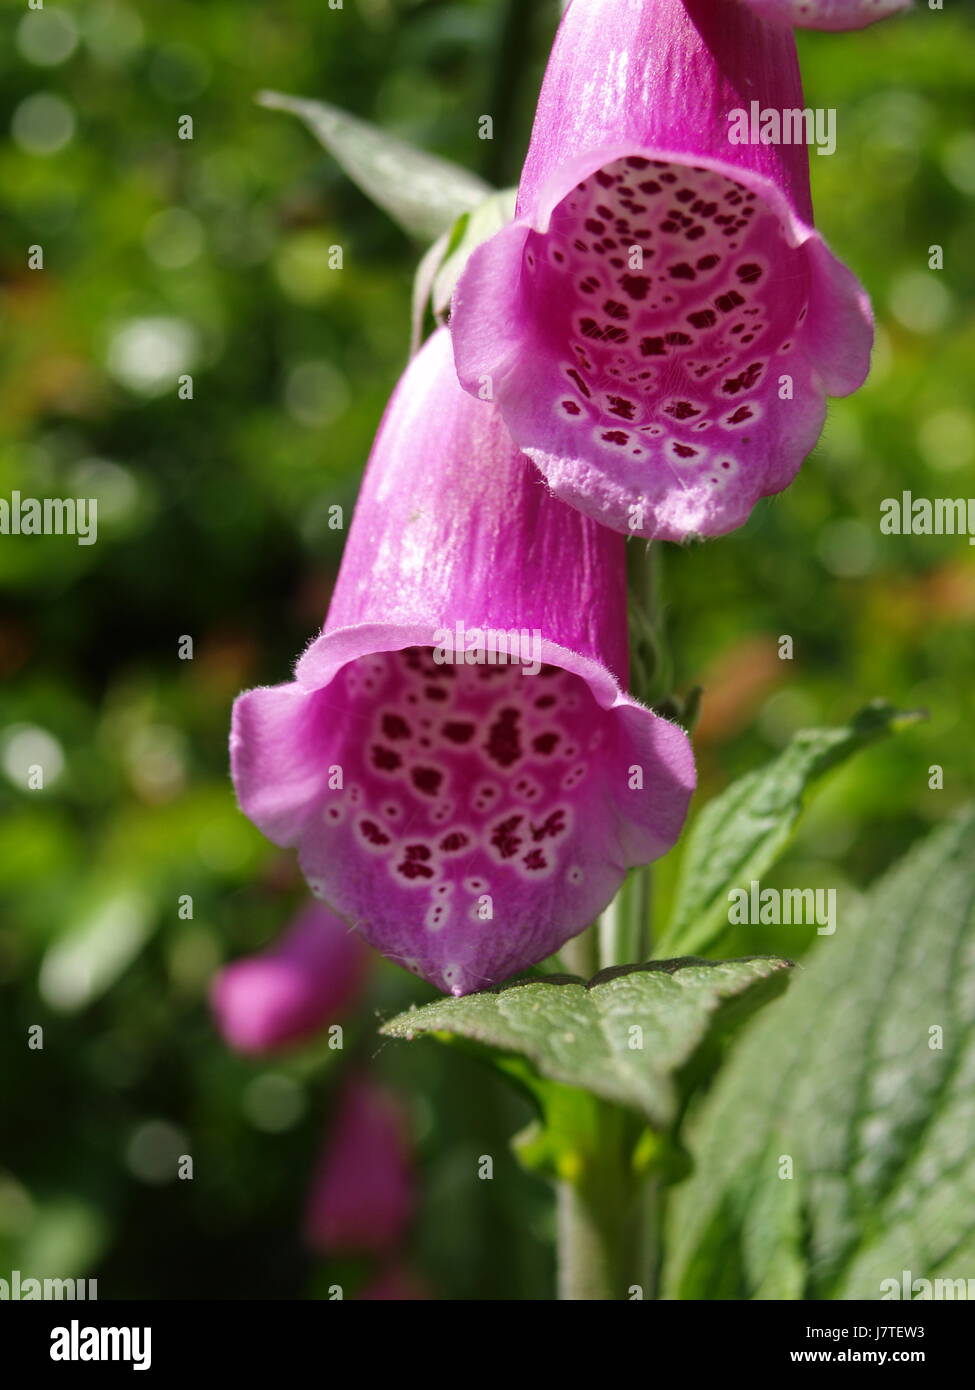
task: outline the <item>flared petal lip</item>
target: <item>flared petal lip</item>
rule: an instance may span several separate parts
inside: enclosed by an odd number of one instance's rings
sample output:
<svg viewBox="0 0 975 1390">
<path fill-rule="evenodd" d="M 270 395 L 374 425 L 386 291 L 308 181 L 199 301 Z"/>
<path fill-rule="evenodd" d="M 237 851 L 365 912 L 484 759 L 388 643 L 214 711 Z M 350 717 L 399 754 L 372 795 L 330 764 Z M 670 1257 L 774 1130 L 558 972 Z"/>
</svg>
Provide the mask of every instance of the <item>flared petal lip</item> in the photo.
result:
<svg viewBox="0 0 975 1390">
<path fill-rule="evenodd" d="M 517 369 L 523 344 L 517 327 L 519 283 L 513 280 L 515 262 L 530 232 L 547 233 L 554 210 L 573 189 L 603 167 L 629 156 L 705 169 L 741 184 L 765 202 L 782 227 L 784 241 L 791 250 L 807 248 L 815 293 L 826 295 L 838 289 L 849 305 L 850 335 L 842 357 L 812 360 L 823 396 L 847 396 L 861 387 L 869 372 L 875 322 L 869 296 L 853 273 L 837 259 L 817 229 L 800 216 L 780 184 L 761 173 L 703 153 L 638 144 L 626 140 L 593 147 L 563 162 L 551 173 L 528 204 L 519 207 L 515 220 L 475 250 L 457 287 L 451 329 L 459 381 L 472 392 L 485 372 L 503 384 Z M 555 496 L 606 524 L 601 472 L 584 458 L 554 453 L 540 440 L 518 439 L 520 448 L 543 472 Z M 489 337 L 482 333 L 483 313 L 475 304 L 492 276 L 497 287 L 506 260 L 513 277 L 507 293 L 506 324 Z M 720 524 L 709 523 L 705 535 L 720 535 L 743 523 L 757 498 L 778 492 L 782 486 L 762 488 L 751 501 L 744 500 L 740 514 L 728 514 Z M 685 540 L 690 531 L 662 522 L 649 534 L 652 539 Z"/>
<path fill-rule="evenodd" d="M 542 664 L 556 666 L 585 680 L 597 704 L 608 712 L 618 712 L 628 739 L 640 738 L 636 720 L 646 724 L 644 735 L 653 744 L 650 754 L 666 771 L 666 787 L 655 807 L 655 827 L 641 820 L 633 824 L 621 843 L 621 869 L 651 862 L 668 851 L 677 842 L 697 780 L 691 741 L 678 725 L 658 715 L 621 689 L 613 674 L 601 663 L 542 637 L 537 651 Z M 378 652 L 391 652 L 414 646 L 431 648 L 438 645 L 438 635 L 451 624 L 428 621 L 412 623 L 366 623 L 325 631 L 312 641 L 295 666 L 295 687 L 310 697 L 327 687 L 343 667 L 361 657 Z M 275 834 L 244 804 L 249 798 L 240 785 L 245 755 L 241 726 L 243 702 L 261 698 L 263 692 L 280 691 L 281 687 L 256 687 L 240 696 L 234 706 L 231 739 L 231 770 L 241 808 L 269 838 L 284 847 L 298 848 L 301 863 L 305 824 L 315 813 L 317 802 L 309 800 L 307 817 L 295 817 L 296 832 L 286 838 Z M 326 890 L 315 895 L 344 921 L 351 922 L 350 915 L 330 900 Z"/>
<path fill-rule="evenodd" d="M 622 159 L 633 157 L 709 170 L 741 185 L 762 197 L 779 219 L 786 231 L 789 246 L 795 248 L 818 236 L 816 229 L 798 215 L 790 199 L 774 180 L 756 171 L 705 153 L 666 147 L 642 145 L 626 140 L 588 149 L 562 162 L 542 183 L 529 210 L 519 204 L 516 221 L 525 221 L 538 233 L 548 232 L 552 213 L 572 189 L 605 166 Z"/>
<path fill-rule="evenodd" d="M 790 199 L 775 181 L 753 170 L 704 154 L 622 141 L 589 149 L 560 164 L 547 178 L 528 208 L 519 207 L 515 220 L 494 238 L 534 232 L 545 234 L 549 230 L 552 214 L 572 189 L 608 164 L 630 157 L 703 168 L 737 182 L 761 198 L 780 221 L 788 247 L 795 250 L 807 245 L 817 253 L 815 271 L 821 274 L 820 255 L 829 258 L 849 276 L 849 291 L 864 324 L 862 363 L 837 390 L 830 386 L 827 395 L 850 395 L 862 385 L 868 374 L 874 322 L 869 295 L 853 274 L 836 259 L 819 232 L 796 212 Z M 467 352 L 458 353 L 458 335 L 467 336 L 458 314 L 451 326 L 456 352 L 467 360 L 460 381 L 471 391 L 470 378 L 478 372 Z M 454 294 L 461 314 L 465 312 L 464 280 L 472 270 L 476 275 L 476 261 L 488 252 L 489 241 L 475 250 Z M 517 336 L 509 333 L 507 360 L 493 364 L 502 373 L 510 368 L 517 353 Z"/>
<path fill-rule="evenodd" d="M 363 656 L 378 652 L 397 651 L 413 646 L 434 648 L 439 644 L 438 634 L 453 628 L 453 623 L 364 623 L 322 632 L 306 649 L 297 662 L 294 673 L 296 682 L 309 692 L 321 689 L 330 682 L 343 666 Z M 600 707 L 609 711 L 620 708 L 646 709 L 637 700 L 622 689 L 613 675 L 604 665 L 542 636 L 539 645 L 539 658 L 542 664 L 556 666 L 585 680 Z M 467 629 L 493 626 L 488 622 L 476 623 L 465 618 Z"/>
</svg>

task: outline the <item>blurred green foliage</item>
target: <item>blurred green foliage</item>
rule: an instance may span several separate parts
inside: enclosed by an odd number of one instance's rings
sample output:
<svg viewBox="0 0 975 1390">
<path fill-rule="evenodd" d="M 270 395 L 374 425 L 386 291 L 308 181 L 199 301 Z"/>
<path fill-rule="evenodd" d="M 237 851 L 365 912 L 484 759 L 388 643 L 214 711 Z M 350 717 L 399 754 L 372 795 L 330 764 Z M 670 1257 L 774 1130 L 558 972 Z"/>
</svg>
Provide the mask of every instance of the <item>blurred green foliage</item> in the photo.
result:
<svg viewBox="0 0 975 1390">
<path fill-rule="evenodd" d="M 501 183 L 516 179 L 557 8 L 553 0 L 352 0 L 336 11 L 320 0 L 79 0 L 34 11 L 10 2 L 0 18 L 3 121 L 10 138 L 0 153 L 3 379 L 0 389 L 0 495 L 98 497 L 98 544 L 57 537 L 0 537 L 0 813 L 0 1070 L 0 1269 L 97 1275 L 102 1296 L 294 1297 L 323 1290 L 331 1276 L 299 1243 L 303 1194 L 342 1059 L 318 1042 L 285 1059 L 251 1063 L 228 1053 L 206 1009 L 206 984 L 219 963 L 270 941 L 303 897 L 295 869 L 237 813 L 225 765 L 229 704 L 241 687 L 280 680 L 323 617 L 344 534 L 328 528 L 329 506 L 350 508 L 377 421 L 406 356 L 415 247 L 355 190 L 297 121 L 253 104 L 260 88 L 325 98 Z M 975 452 L 975 114 L 972 16 L 918 6 L 912 13 L 854 35 L 800 35 L 807 101 L 838 110 L 837 153 L 811 161 L 820 229 L 871 291 L 881 326 L 873 374 L 860 394 L 832 405 L 824 437 L 795 484 L 731 537 L 663 554 L 665 610 L 679 688 L 706 687 L 697 741 L 703 798 L 764 760 L 804 724 L 839 723 L 873 696 L 929 711 L 929 720 L 845 767 L 819 793 L 776 882 L 842 885 L 852 894 L 975 788 L 973 645 L 975 578 L 965 537 L 883 537 L 879 503 L 889 495 L 968 496 Z M 392 967 L 378 964 L 372 995 L 348 1028 L 348 1050 L 368 1058 L 411 1099 L 425 1193 L 413 1256 L 433 1294 L 453 1297 L 544 1298 L 551 1292 L 551 1211 L 546 1187 L 519 1172 L 506 1141 L 529 1113 L 491 1074 L 453 1052 L 380 1043 L 375 1020 L 431 993 Z M 811 932 L 750 929 L 721 952 L 804 951 Z M 194 1155 L 193 1182 L 173 1179 L 175 1153 Z M 476 1181 L 477 1157 L 494 1154 L 495 1182 Z M 495 116 L 495 141 L 477 140 L 480 114 Z M 44 790 L 27 789 L 26 768 L 44 765 Z M 928 790 L 930 765 L 944 766 L 944 791 Z M 44 1026 L 44 1050 L 27 1049 L 27 1029 Z M 27 269 L 29 246 L 43 246 L 44 271 Z M 779 635 L 795 639 L 794 661 L 778 659 Z M 193 375 L 193 400 L 177 398 L 179 374 Z M 662 902 L 674 874 L 669 859 L 657 875 Z M 928 270 L 930 246 L 944 247 L 944 270 Z M 176 138 L 182 115 L 193 115 L 193 140 Z M 182 894 L 193 895 L 193 920 L 177 916 Z M 330 246 L 343 246 L 343 269 L 328 269 Z"/>
</svg>

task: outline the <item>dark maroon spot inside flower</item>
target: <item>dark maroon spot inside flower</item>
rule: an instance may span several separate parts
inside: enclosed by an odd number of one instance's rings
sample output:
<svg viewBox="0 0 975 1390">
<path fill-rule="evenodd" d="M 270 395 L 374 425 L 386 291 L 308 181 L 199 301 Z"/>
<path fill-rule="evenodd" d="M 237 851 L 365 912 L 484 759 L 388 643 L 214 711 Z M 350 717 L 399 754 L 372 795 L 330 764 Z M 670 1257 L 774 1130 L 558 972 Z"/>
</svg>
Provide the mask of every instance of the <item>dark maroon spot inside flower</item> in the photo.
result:
<svg viewBox="0 0 975 1390">
<path fill-rule="evenodd" d="M 707 309 L 706 310 L 696 311 L 688 315 L 688 321 L 694 326 L 700 329 L 711 327 L 717 322 L 717 316 L 713 310 Z"/>
<path fill-rule="evenodd" d="M 622 343 L 627 341 L 629 336 L 627 332 L 621 328 L 607 324 L 603 331 L 603 338 L 608 341 Z"/>
<path fill-rule="evenodd" d="M 381 723 L 382 730 L 386 737 L 394 740 L 408 738 L 411 731 L 407 721 L 397 714 L 384 714 Z M 414 669 L 418 669 L 419 662 L 415 663 L 407 662 Z"/>
<path fill-rule="evenodd" d="M 669 275 L 674 279 L 694 280 L 696 277 L 696 273 L 692 266 L 687 263 L 677 263 L 669 268 Z"/>
<path fill-rule="evenodd" d="M 565 813 L 561 808 L 550 813 L 540 826 L 531 825 L 532 839 L 537 842 L 561 834 L 565 827 Z"/>
<path fill-rule="evenodd" d="M 749 407 L 743 405 L 737 409 L 728 419 L 728 424 L 737 424 L 742 423 L 752 417 L 752 412 Z"/>
<path fill-rule="evenodd" d="M 698 451 L 691 446 L 677 442 L 673 444 L 673 451 L 679 458 L 689 458 L 697 456 Z"/>
<path fill-rule="evenodd" d="M 524 858 L 522 862 L 526 868 L 533 871 L 542 870 L 547 867 L 544 851 L 537 848 L 530 851 Z"/>
<path fill-rule="evenodd" d="M 588 316 L 580 320 L 580 330 L 585 337 L 597 340 L 601 340 L 604 334 L 596 321 Z"/>
<path fill-rule="evenodd" d="M 429 685 L 425 687 L 425 693 L 428 699 L 435 701 L 446 701 L 449 697 L 446 691 L 436 686 Z"/>
<path fill-rule="evenodd" d="M 587 399 L 591 397 L 591 392 L 587 384 L 578 371 L 574 369 L 569 369 L 566 374 L 577 386 L 580 391 Z"/>
<path fill-rule="evenodd" d="M 577 415 L 581 414 L 581 409 L 577 403 L 571 400 L 563 400 L 562 403 L 563 408 L 569 415 Z"/>
<path fill-rule="evenodd" d="M 426 795 L 435 795 L 441 785 L 443 778 L 442 772 L 435 768 L 423 767 L 415 767 L 411 772 L 411 781 L 418 791 Z"/>
<path fill-rule="evenodd" d="M 501 857 L 505 859 L 512 857 L 517 851 L 521 843 L 522 837 L 514 833 L 523 820 L 523 816 L 518 813 L 507 818 L 495 827 L 491 836 L 491 843 L 498 851 Z"/>
<path fill-rule="evenodd" d="M 604 303 L 603 307 L 604 311 L 611 317 L 620 320 L 625 320 L 629 318 L 629 310 L 627 306 L 616 300 L 610 299 Z"/>
<path fill-rule="evenodd" d="M 724 313 L 730 312 L 733 309 L 745 303 L 744 298 L 736 290 L 732 290 L 718 297 L 715 302 L 719 310 Z"/>
<path fill-rule="evenodd" d="M 629 421 L 633 420 L 636 408 L 634 403 L 623 397 L 617 396 L 608 397 L 610 413 Z"/>
<path fill-rule="evenodd" d="M 621 277 L 620 282 L 622 290 L 634 300 L 641 301 L 645 298 L 650 286 L 650 277 L 643 275 L 636 275 L 626 274 Z"/>
<path fill-rule="evenodd" d="M 474 734 L 475 726 L 471 722 L 453 721 L 444 724 L 442 732 L 446 738 L 455 743 L 460 744 L 467 743 Z"/>
<path fill-rule="evenodd" d="M 681 332 L 670 332 L 665 335 L 665 341 L 668 345 L 675 346 L 685 346 L 690 345 L 693 341 L 691 337 Z"/>
<path fill-rule="evenodd" d="M 463 848 L 469 841 L 469 837 L 465 834 L 458 831 L 454 831 L 445 836 L 440 843 L 440 849 L 445 852 L 456 852 Z"/>
<path fill-rule="evenodd" d="M 598 170 L 595 175 L 595 178 L 602 188 L 609 188 L 613 186 L 616 180 L 614 176 L 609 174 L 602 170 Z"/>
<path fill-rule="evenodd" d="M 680 401 L 664 407 L 665 413 L 676 419 L 681 420 L 688 419 L 700 414 L 700 410 L 696 408 L 689 402 L 684 401 Z"/>
<path fill-rule="evenodd" d="M 600 282 L 598 278 L 594 276 L 586 276 L 580 283 L 580 291 L 587 293 L 594 293 L 600 286 Z"/>
<path fill-rule="evenodd" d="M 584 225 L 587 231 L 594 235 L 600 236 L 606 231 L 605 223 L 594 218 L 590 218 L 585 221 Z"/>
<path fill-rule="evenodd" d="M 647 336 L 642 339 L 640 343 L 640 351 L 643 356 L 660 355 L 665 355 L 664 337 L 653 337 Z"/>
<path fill-rule="evenodd" d="M 761 373 L 762 363 L 753 363 L 736 377 L 730 378 L 723 383 L 722 390 L 728 394 L 736 394 L 740 391 L 750 389 L 757 381 Z"/>
<path fill-rule="evenodd" d="M 520 716 L 518 710 L 512 707 L 506 707 L 500 711 L 498 717 L 490 727 L 487 746 L 488 755 L 502 767 L 509 767 L 521 757 L 521 743 L 518 725 Z"/>
<path fill-rule="evenodd" d="M 557 745 L 560 737 L 558 733 L 553 732 L 549 732 L 536 736 L 533 741 L 533 748 L 539 753 L 543 755 L 548 755 L 552 753 Z M 542 702 L 535 702 L 539 704 Z"/>
<path fill-rule="evenodd" d="M 744 283 L 749 284 L 757 282 L 760 278 L 762 273 L 761 267 L 753 263 L 748 263 L 737 267 L 736 272 L 739 279 Z"/>
<path fill-rule="evenodd" d="M 639 156 L 628 156 L 625 161 L 628 167 L 639 170 L 649 167 L 649 162 L 645 157 Z"/>
<path fill-rule="evenodd" d="M 419 878 L 424 878 L 429 879 L 434 877 L 434 870 L 427 865 L 412 861 L 409 861 L 398 864 L 397 868 L 398 872 L 404 877 L 411 880 Z"/>
<path fill-rule="evenodd" d="M 390 843 L 390 837 L 382 831 L 378 825 L 372 820 L 362 820 L 360 823 L 360 830 L 364 838 L 374 845 L 380 846 Z"/>
<path fill-rule="evenodd" d="M 536 708 L 542 709 L 552 707 L 556 702 L 556 696 L 552 695 L 545 695 L 536 699 L 535 704 Z"/>
<path fill-rule="evenodd" d="M 607 431 L 602 433 L 601 438 L 606 442 L 624 446 L 628 441 L 628 437 L 624 431 Z"/>
<path fill-rule="evenodd" d="M 398 753 L 381 745 L 377 744 L 371 748 L 374 767 L 382 771 L 394 771 L 401 765 L 402 759 Z"/>
</svg>

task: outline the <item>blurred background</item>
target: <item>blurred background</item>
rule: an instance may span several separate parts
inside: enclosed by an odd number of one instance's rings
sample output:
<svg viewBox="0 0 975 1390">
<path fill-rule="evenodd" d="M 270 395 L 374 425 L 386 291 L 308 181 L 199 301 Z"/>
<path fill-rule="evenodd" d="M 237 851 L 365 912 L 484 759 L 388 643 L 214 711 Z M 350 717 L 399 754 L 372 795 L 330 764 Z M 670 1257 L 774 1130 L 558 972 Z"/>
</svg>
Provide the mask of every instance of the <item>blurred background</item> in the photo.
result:
<svg viewBox="0 0 975 1390">
<path fill-rule="evenodd" d="M 268 1061 L 235 1056 L 214 1031 L 205 991 L 220 964 L 268 944 L 305 899 L 294 865 L 237 812 L 226 766 L 229 705 L 242 687 L 279 681 L 323 618 L 344 535 L 328 527 L 330 505 L 350 509 L 380 411 L 406 359 L 415 246 L 362 197 L 295 119 L 253 104 L 262 87 L 326 99 L 501 183 L 516 180 L 558 7 L 554 0 L 303 0 L 78 0 L 34 10 L 10 0 L 0 17 L 2 69 L 0 495 L 98 497 L 98 544 L 80 547 L 70 537 L 0 537 L 0 1076 L 0 1270 L 97 1277 L 101 1298 L 322 1298 L 337 1280 L 355 1291 L 371 1272 L 318 1257 L 300 1236 L 306 1190 L 340 1076 L 354 1055 L 401 1096 L 409 1111 L 421 1198 L 405 1262 L 430 1297 L 527 1299 L 551 1297 L 553 1215 L 546 1185 L 520 1171 L 506 1145 L 531 1112 L 491 1074 L 453 1050 L 382 1042 L 377 1022 L 433 991 L 379 959 L 338 1053 L 320 1039 Z M 874 695 L 929 712 L 927 722 L 862 755 L 819 790 L 775 882 L 856 892 L 975 788 L 975 576 L 966 537 L 882 536 L 879 505 L 886 496 L 968 497 L 975 457 L 975 140 L 973 15 L 956 3 L 934 13 L 919 1 L 914 12 L 854 35 L 800 34 L 807 101 L 838 110 L 837 153 L 810 159 L 820 229 L 871 291 L 880 324 L 873 376 L 855 398 L 832 403 L 825 435 L 795 484 L 731 537 L 663 555 L 665 606 L 679 689 L 706 688 L 697 739 L 703 799 L 774 754 L 798 727 L 842 721 Z M 749 930 L 720 953 L 807 949 L 812 929 Z M 494 1155 L 495 1181 L 476 1180 L 481 1154 Z M 176 1178 L 177 1155 L 193 1155 L 193 1181 Z M 28 246 L 43 245 L 44 271 L 27 269 Z M 479 115 L 494 116 L 494 141 L 478 140 Z M 193 115 L 193 140 L 176 138 L 181 115 Z M 928 790 L 931 765 L 944 767 L 944 790 Z M 794 661 L 778 659 L 782 634 L 794 637 Z M 665 860 L 658 874 L 662 904 L 674 871 Z M 180 375 L 193 376 L 193 400 L 177 398 Z M 328 269 L 331 245 L 344 246 L 343 269 Z M 44 789 L 27 786 L 30 766 L 44 767 Z M 931 246 L 943 246 L 944 269 L 928 269 Z M 45 1046 L 28 1049 L 28 1029 L 40 1024 Z"/>
</svg>

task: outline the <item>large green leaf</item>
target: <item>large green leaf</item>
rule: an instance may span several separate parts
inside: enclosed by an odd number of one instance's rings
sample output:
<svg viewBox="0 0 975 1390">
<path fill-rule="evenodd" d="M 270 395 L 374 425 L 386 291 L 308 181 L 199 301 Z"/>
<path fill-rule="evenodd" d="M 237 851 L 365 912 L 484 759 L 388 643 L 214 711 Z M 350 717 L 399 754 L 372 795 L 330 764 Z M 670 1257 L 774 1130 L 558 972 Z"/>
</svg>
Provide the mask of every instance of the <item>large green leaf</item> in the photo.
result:
<svg viewBox="0 0 975 1390">
<path fill-rule="evenodd" d="M 675 1116 L 679 1092 L 674 1078 L 718 1028 L 782 990 L 787 980 L 788 962 L 770 956 L 720 962 L 685 959 L 603 970 L 588 984 L 573 977 L 521 982 L 457 999 L 446 998 L 400 1015 L 383 1025 L 383 1034 L 408 1040 L 426 1034 L 446 1034 L 525 1058 L 541 1077 L 589 1091 L 600 1098 L 637 1108 L 655 1127 L 666 1128 Z"/>
<path fill-rule="evenodd" d="M 463 214 L 482 203 L 492 191 L 486 183 L 465 169 L 419 149 L 362 120 L 324 102 L 308 100 L 274 92 L 262 92 L 257 100 L 266 107 L 290 112 L 300 117 L 360 189 L 409 233 L 421 239 L 431 241 L 448 231 Z"/>
<path fill-rule="evenodd" d="M 685 1299 L 746 1298 L 877 1299 L 892 1292 L 885 1279 L 975 1278 L 975 812 L 969 810 L 925 840 L 872 890 L 859 915 L 818 946 L 785 1000 L 773 1007 L 749 1030 L 690 1130 L 695 1174 L 672 1198 L 667 1296 Z"/>
<path fill-rule="evenodd" d="M 728 929 L 728 892 L 746 887 L 774 864 L 790 838 L 810 787 L 823 775 L 875 740 L 917 720 L 920 715 L 899 713 L 886 703 L 876 701 L 857 714 L 846 727 L 800 731 L 778 757 L 762 768 L 739 779 L 703 808 L 687 837 L 671 919 L 657 946 L 664 953 L 685 953 L 705 950 Z"/>
</svg>

